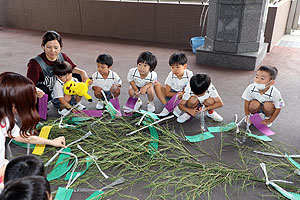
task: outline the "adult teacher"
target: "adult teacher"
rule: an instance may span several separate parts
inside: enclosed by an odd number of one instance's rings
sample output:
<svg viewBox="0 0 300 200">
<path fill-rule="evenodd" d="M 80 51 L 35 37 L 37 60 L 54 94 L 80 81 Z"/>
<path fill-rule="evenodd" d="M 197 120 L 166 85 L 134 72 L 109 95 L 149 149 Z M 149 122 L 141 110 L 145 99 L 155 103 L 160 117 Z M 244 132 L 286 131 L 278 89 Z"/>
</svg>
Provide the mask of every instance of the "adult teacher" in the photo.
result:
<svg viewBox="0 0 300 200">
<path fill-rule="evenodd" d="M 44 52 L 33 58 L 29 62 L 27 66 L 27 77 L 32 80 L 36 87 L 41 89 L 44 93 L 48 94 L 48 101 L 52 99 L 51 95 L 56 78 L 53 72 L 53 67 L 57 62 L 62 61 L 67 61 L 73 68 L 72 72 L 74 76 L 80 80 L 84 81 L 88 79 L 87 73 L 83 70 L 77 67 L 67 55 L 61 52 L 62 46 L 63 48 L 62 37 L 57 32 L 50 30 L 44 34 L 41 45 L 44 51 Z"/>
</svg>

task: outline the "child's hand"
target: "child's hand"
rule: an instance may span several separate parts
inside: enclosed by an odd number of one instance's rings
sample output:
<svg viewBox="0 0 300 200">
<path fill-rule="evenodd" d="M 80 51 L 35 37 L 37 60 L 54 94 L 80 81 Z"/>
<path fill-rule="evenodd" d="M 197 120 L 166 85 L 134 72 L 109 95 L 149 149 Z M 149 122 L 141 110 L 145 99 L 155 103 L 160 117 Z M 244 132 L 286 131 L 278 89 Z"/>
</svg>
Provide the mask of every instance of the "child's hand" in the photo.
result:
<svg viewBox="0 0 300 200">
<path fill-rule="evenodd" d="M 91 89 L 93 89 L 95 94 L 99 95 L 102 94 L 101 91 L 102 89 L 101 88 L 97 86 L 93 86 L 93 88 Z"/>
<path fill-rule="evenodd" d="M 140 91 L 138 90 L 136 90 L 135 93 L 136 96 L 139 96 L 140 95 Z"/>
<path fill-rule="evenodd" d="M 273 122 L 269 119 L 264 119 L 266 120 L 262 120 L 261 123 L 266 126 L 270 124 L 271 123 Z"/>
<path fill-rule="evenodd" d="M 140 94 L 142 94 L 142 95 L 146 94 L 148 88 L 144 86 L 145 87 L 141 87 L 140 90 Z"/>
<path fill-rule="evenodd" d="M 89 80 L 91 81 L 88 81 L 88 85 L 91 85 L 93 82 L 93 80 Z"/>
<path fill-rule="evenodd" d="M 201 111 L 201 108 L 200 111 L 199 110 L 197 107 L 195 108 L 193 108 L 189 109 L 188 113 L 194 117 L 196 116 L 196 114 Z"/>
<path fill-rule="evenodd" d="M 44 93 L 42 89 L 41 91 L 41 89 L 36 87 L 37 96 L 38 98 L 42 98 L 43 97 L 45 93 Z"/>
<path fill-rule="evenodd" d="M 65 137 L 63 136 L 59 136 L 61 137 L 58 137 L 52 140 L 52 146 L 66 148 L 65 143 Z"/>
<path fill-rule="evenodd" d="M 180 101 L 181 100 L 184 93 L 183 91 L 177 93 L 177 97 Z"/>
</svg>

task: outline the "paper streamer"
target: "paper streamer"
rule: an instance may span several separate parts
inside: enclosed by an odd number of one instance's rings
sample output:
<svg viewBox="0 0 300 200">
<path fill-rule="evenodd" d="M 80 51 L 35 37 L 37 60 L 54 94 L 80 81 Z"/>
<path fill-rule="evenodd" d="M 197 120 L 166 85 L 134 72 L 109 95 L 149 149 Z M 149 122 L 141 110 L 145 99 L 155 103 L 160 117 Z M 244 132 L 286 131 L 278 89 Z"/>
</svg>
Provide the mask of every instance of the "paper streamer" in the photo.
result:
<svg viewBox="0 0 300 200">
<path fill-rule="evenodd" d="M 94 161 L 90 158 L 86 158 L 86 167 L 84 171 L 79 172 L 75 172 L 74 171 L 73 176 L 77 176 L 77 174 L 80 174 L 79 177 L 83 175 L 88 169 L 93 162 Z M 63 180 L 69 180 L 71 176 L 71 173 L 73 172 L 68 172 L 66 175 L 65 179 Z"/>
<path fill-rule="evenodd" d="M 176 108 L 174 107 L 178 106 L 181 100 L 180 101 L 177 97 L 177 94 L 175 95 L 168 101 L 164 107 L 170 112 L 171 112 Z"/>
<path fill-rule="evenodd" d="M 119 102 L 118 98 L 112 98 L 114 99 L 110 99 L 110 101 L 112 105 L 118 112 L 116 112 L 116 116 L 122 116 L 122 115 Z"/>
<path fill-rule="evenodd" d="M 207 127 L 207 128 L 210 133 L 223 132 L 227 132 L 232 130 L 237 127 L 235 122 L 232 122 L 230 123 L 220 127 Z"/>
<path fill-rule="evenodd" d="M 160 118 L 154 113 L 143 110 L 139 110 L 138 112 L 137 110 L 137 113 L 144 114 L 146 114 L 147 117 L 150 117 L 155 120 L 159 120 Z"/>
<path fill-rule="evenodd" d="M 261 136 L 258 136 L 251 133 L 247 133 L 248 136 L 256 138 L 263 141 L 270 142 L 272 141 L 272 139 L 265 135 Z"/>
<path fill-rule="evenodd" d="M 298 163 L 285 153 L 286 158 L 299 170 L 300 168 L 300 164 Z"/>
<path fill-rule="evenodd" d="M 288 156 L 288 157 L 293 158 L 300 158 L 300 155 L 286 155 L 288 154 L 283 155 L 272 153 L 267 152 L 263 152 L 255 150 L 253 152 L 255 153 L 264 155 L 269 156 L 280 157 L 284 158 Z"/>
<path fill-rule="evenodd" d="M 116 110 L 113 106 L 111 102 L 107 102 L 109 103 L 105 105 L 105 107 L 110 114 L 113 120 L 117 115 L 117 114 Z"/>
<path fill-rule="evenodd" d="M 255 115 L 250 116 L 250 119 L 253 125 L 261 132 L 265 135 L 268 136 L 273 135 L 276 133 L 274 132 L 270 129 L 270 128 L 266 126 L 261 123 L 262 120 L 259 114 L 257 113 L 253 114 Z"/>
<path fill-rule="evenodd" d="M 47 120 L 47 111 L 48 99 L 48 95 L 46 94 L 44 94 L 42 98 L 38 98 L 39 100 L 39 112 L 40 118 L 45 119 L 43 120 Z"/>
<path fill-rule="evenodd" d="M 39 137 L 47 139 L 51 130 L 51 128 L 54 126 L 44 126 L 41 130 L 40 135 L 39 133 Z M 38 155 L 42 155 L 44 151 L 46 145 L 38 144 L 37 143 L 32 153 L 33 154 Z"/>
<path fill-rule="evenodd" d="M 87 200 L 96 200 L 100 199 L 100 198 L 104 192 L 102 191 L 97 191 L 95 192 L 86 199 Z"/>
<path fill-rule="evenodd" d="M 265 163 L 260 163 L 260 165 L 264 173 L 266 181 L 266 184 L 267 186 L 270 185 L 274 188 L 284 196 L 289 199 L 292 200 L 300 200 L 300 195 L 296 193 L 290 192 L 288 192 L 275 183 L 274 182 L 275 180 L 269 180 L 268 177 L 266 169 Z M 276 180 L 277 182 L 292 183 L 290 182 L 289 182 L 281 180 Z"/>
<path fill-rule="evenodd" d="M 136 103 L 138 99 L 138 98 L 129 97 L 125 105 L 127 107 L 131 109 L 134 109 Z M 125 111 L 124 116 L 131 116 L 134 114 L 130 113 L 126 113 Z"/>
<path fill-rule="evenodd" d="M 61 187 L 59 187 L 55 197 L 55 200 L 70 200 L 73 192 L 73 189 L 68 189 Z"/>
<path fill-rule="evenodd" d="M 75 114 L 84 114 L 90 117 L 102 117 L 103 115 L 103 111 L 101 110 L 82 110 L 80 111 L 76 111 Z"/>
<path fill-rule="evenodd" d="M 213 135 L 209 132 L 205 132 L 203 133 L 191 136 L 185 136 L 188 141 L 191 142 L 197 142 L 209 139 L 214 137 L 214 135 Z"/>
<path fill-rule="evenodd" d="M 54 180 L 61 177 L 62 176 L 70 170 L 74 163 L 75 162 L 71 163 L 68 167 L 70 155 L 62 154 L 61 153 L 55 165 L 53 170 L 47 175 L 47 180 L 49 181 Z M 65 152 L 71 152 L 71 150 L 70 148 L 66 148 L 61 151 Z"/>
</svg>

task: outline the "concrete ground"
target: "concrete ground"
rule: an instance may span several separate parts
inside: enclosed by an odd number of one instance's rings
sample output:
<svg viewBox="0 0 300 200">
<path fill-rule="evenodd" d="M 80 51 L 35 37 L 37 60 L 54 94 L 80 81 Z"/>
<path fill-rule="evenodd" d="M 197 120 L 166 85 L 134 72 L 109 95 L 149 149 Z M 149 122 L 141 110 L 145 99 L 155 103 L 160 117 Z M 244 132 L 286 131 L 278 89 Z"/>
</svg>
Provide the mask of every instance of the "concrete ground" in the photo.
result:
<svg viewBox="0 0 300 200">
<path fill-rule="evenodd" d="M 85 70 L 90 77 L 96 70 L 96 64 L 95 60 L 100 53 L 108 53 L 114 58 L 113 70 L 117 72 L 123 81 L 120 98 L 119 96 L 121 107 L 124 105 L 128 97 L 127 91 L 129 85 L 127 81 L 127 73 L 129 69 L 136 66 L 136 60 L 139 54 L 143 51 L 148 50 L 152 52 L 157 56 L 158 64 L 155 70 L 157 72 L 159 81 L 163 83 L 170 70 L 168 63 L 169 55 L 180 50 L 188 56 L 188 68 L 195 73 L 207 73 L 211 76 L 213 84 L 215 85 L 224 103 L 224 107 L 218 109 L 218 113 L 224 117 L 224 122 L 227 123 L 234 121 L 234 114 L 238 115 L 240 120 L 244 115 L 243 102 L 241 96 L 245 88 L 252 82 L 255 75 L 255 71 L 245 71 L 221 68 L 196 64 L 196 58 L 190 49 L 183 47 L 169 45 L 117 39 L 101 38 L 62 34 L 64 46 L 62 51 L 68 55 L 77 66 Z M 278 134 L 272 136 L 273 139 L 294 147 L 299 149 L 300 136 L 298 135 L 300 126 L 298 116 L 300 109 L 300 92 L 299 88 L 300 84 L 300 69 L 299 65 L 300 61 L 300 49 L 283 47 L 275 47 L 270 54 L 268 53 L 262 64 L 273 65 L 277 67 L 279 72 L 275 85 L 279 90 L 285 102 L 285 106 L 273 124 L 272 130 Z M 1 59 L 0 72 L 11 71 L 26 75 L 26 67 L 29 60 L 35 56 L 42 52 L 41 43 L 43 32 L 38 31 L 24 30 L 0 27 L 0 55 Z M 187 125 L 182 125 L 187 130 L 195 130 L 199 129 L 198 121 L 195 120 Z M 254 193 L 256 192 L 251 192 L 242 199 L 262 199 Z M 155 97 L 156 113 L 159 113 L 162 109 L 162 104 Z M 95 109 L 95 101 L 91 103 L 84 101 L 88 108 Z M 212 199 L 225 199 L 221 191 Z M 49 116 L 58 116 L 54 108 L 49 111 Z M 133 191 L 139 199 L 143 199 L 143 195 L 138 191 Z M 229 154 L 222 159 L 231 159 Z M 230 199 L 241 199 L 241 197 L 235 196 Z M 82 199 L 79 197 L 74 197 L 71 199 Z M 145 97 L 143 108 L 146 108 L 145 103 Z"/>
</svg>

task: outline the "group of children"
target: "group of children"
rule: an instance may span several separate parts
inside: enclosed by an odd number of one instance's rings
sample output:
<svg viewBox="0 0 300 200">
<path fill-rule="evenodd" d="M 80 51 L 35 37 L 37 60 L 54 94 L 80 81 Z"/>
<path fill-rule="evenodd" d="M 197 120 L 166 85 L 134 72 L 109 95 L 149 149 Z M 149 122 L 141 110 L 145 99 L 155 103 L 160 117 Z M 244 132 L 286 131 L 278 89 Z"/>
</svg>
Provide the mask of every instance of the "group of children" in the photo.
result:
<svg viewBox="0 0 300 200">
<path fill-rule="evenodd" d="M 158 82 L 155 70 L 157 63 L 156 56 L 152 53 L 148 51 L 141 53 L 137 60 L 137 67 L 129 69 L 127 79 L 130 85 L 128 90 L 129 96 L 138 98 L 134 108 L 136 110 L 140 109 L 142 102 L 139 95 L 148 94 L 147 112 L 155 112 L 155 106 L 153 102 L 155 94 L 164 106 L 175 95 L 180 102 L 173 112 L 177 117 L 177 122 L 184 123 L 192 117 L 194 117 L 204 109 L 206 115 L 215 121 L 219 122 L 223 121 L 223 117 L 214 110 L 223 106 L 223 102 L 211 80 L 208 74 L 197 74 L 193 75 L 193 72 L 187 69 L 187 59 L 185 53 L 175 53 L 170 56 L 169 63 L 171 71 L 165 81 L 164 85 Z M 253 84 L 250 84 L 244 92 L 242 97 L 245 101 L 245 112 L 246 116 L 258 112 L 264 113 L 264 119 L 262 123 L 269 126 L 276 118 L 284 104 L 279 91 L 274 86 L 275 80 L 277 73 L 277 68 L 270 66 L 263 66 L 258 69 Z M 122 83 L 121 79 L 116 72 L 112 71 L 113 59 L 109 54 L 100 54 L 97 59 L 97 70 L 92 76 L 92 89 L 97 100 L 96 109 L 103 109 L 104 105 L 104 98 L 108 100 L 119 96 Z M 64 83 L 73 79 L 71 66 L 65 61 L 54 66 L 54 73 L 57 77 L 53 93 L 53 102 L 55 106 L 63 110 L 59 110 L 60 113 L 64 113 L 73 105 L 80 102 L 81 97 L 65 95 L 62 88 Z M 165 108 L 157 115 L 166 117 L 171 111 Z M 87 108 L 80 104 L 77 109 L 81 110 Z"/>
</svg>

